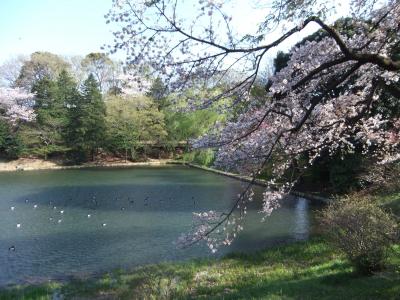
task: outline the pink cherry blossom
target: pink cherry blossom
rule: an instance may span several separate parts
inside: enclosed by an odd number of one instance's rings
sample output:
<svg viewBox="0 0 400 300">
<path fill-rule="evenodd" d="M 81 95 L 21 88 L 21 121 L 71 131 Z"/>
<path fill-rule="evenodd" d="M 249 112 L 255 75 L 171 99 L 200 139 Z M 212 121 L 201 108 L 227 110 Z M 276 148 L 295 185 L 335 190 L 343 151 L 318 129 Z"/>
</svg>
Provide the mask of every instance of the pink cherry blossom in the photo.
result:
<svg viewBox="0 0 400 300">
<path fill-rule="evenodd" d="M 24 121 L 30 121 L 34 120 L 35 116 L 33 108 L 34 100 L 34 94 L 27 92 L 20 88 L 0 88 L 0 107 L 4 112 L 3 117 L 10 121 L 12 124 L 16 124 L 19 120 Z"/>
</svg>

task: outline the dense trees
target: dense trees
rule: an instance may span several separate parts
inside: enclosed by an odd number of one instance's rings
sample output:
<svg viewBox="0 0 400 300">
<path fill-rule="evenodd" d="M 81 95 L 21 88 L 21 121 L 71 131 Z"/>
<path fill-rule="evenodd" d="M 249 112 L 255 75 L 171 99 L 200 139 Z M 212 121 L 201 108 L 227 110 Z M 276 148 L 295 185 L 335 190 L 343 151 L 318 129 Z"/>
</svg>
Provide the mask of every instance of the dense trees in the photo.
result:
<svg viewBox="0 0 400 300">
<path fill-rule="evenodd" d="M 148 74 L 132 77 L 129 72 L 124 74 L 120 63 L 113 61 L 104 54 L 92 53 L 83 58 L 75 57 L 65 60 L 54 54 L 38 52 L 31 55 L 30 59 L 21 62 L 18 76 L 4 78 L 11 86 L 24 85 L 24 87 L 14 87 L 0 88 L 1 139 L 0 152 L 4 157 L 15 158 L 21 155 L 31 155 L 44 158 L 53 157 L 79 162 L 94 159 L 97 153 L 120 156 L 126 159 L 140 159 L 148 154 L 153 147 L 157 147 L 158 152 L 170 152 L 182 141 L 188 142 L 207 130 L 217 120 L 215 112 L 190 112 L 177 111 L 177 102 L 182 102 L 179 95 L 168 94 L 168 89 L 160 78 L 151 79 Z M 104 86 L 101 90 L 98 77 Z M 27 92 L 28 87 L 32 93 Z"/>
</svg>

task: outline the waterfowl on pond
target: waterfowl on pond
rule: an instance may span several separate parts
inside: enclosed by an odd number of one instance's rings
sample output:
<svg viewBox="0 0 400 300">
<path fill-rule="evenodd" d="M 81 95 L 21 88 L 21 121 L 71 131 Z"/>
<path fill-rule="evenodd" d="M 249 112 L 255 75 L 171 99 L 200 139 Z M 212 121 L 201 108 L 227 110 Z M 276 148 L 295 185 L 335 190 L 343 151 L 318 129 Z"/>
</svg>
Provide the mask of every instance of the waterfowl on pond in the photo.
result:
<svg viewBox="0 0 400 300">
<path fill-rule="evenodd" d="M 15 226 L 18 228 L 22 227 L 21 226 L 21 224 L 19 223 Z"/>
<path fill-rule="evenodd" d="M 106 223 L 102 223 L 102 227 L 104 227 L 108 225 Z"/>
<path fill-rule="evenodd" d="M 60 214 L 64 214 L 64 210 L 62 210 L 61 209 Z"/>
<path fill-rule="evenodd" d="M 33 207 L 35 209 L 39 206 L 35 204 Z"/>
<path fill-rule="evenodd" d="M 14 212 L 15 208 L 13 205 L 10 209 L 11 209 L 12 212 L 13 210 Z"/>
<path fill-rule="evenodd" d="M 62 219 L 60 219 L 56 222 L 59 223 L 63 222 L 62 221 Z"/>
<path fill-rule="evenodd" d="M 14 245 L 11 246 L 7 249 L 10 251 L 15 251 L 16 249 Z"/>
<path fill-rule="evenodd" d="M 91 216 L 91 214 L 89 214 L 88 213 L 87 218 L 90 218 Z"/>
</svg>

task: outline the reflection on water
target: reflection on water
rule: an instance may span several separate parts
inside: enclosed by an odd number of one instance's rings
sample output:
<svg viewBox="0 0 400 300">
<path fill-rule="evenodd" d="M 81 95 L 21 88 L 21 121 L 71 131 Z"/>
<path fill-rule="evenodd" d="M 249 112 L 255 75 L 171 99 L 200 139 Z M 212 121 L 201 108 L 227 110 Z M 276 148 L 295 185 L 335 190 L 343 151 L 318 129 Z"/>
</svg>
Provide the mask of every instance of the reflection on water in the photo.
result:
<svg viewBox="0 0 400 300">
<path fill-rule="evenodd" d="M 197 257 L 211 256 L 204 245 L 197 245 L 188 249 L 176 249 L 174 243 L 179 235 L 190 228 L 192 212 L 213 210 L 224 211 L 231 206 L 242 187 L 238 181 L 196 169 L 175 167 L 147 167 L 131 169 L 97 169 L 6 173 L 0 174 L 0 285 L 37 281 L 74 275 L 90 274 L 122 267 L 131 267 L 143 264 L 163 261 L 182 260 Z M 307 238 L 309 233 L 309 209 L 307 200 L 300 198 L 289 198 L 262 224 L 260 212 L 261 188 L 255 188 L 255 201 L 251 203 L 244 223 L 245 229 L 231 247 L 222 249 L 216 255 L 222 255 L 232 251 L 251 251 L 281 243 Z"/>
<path fill-rule="evenodd" d="M 298 240 L 306 239 L 309 237 L 309 233 L 310 221 L 308 213 L 309 209 L 309 202 L 307 199 L 301 198 L 300 197 L 296 199 L 295 210 L 295 227 L 294 234 Z"/>
</svg>

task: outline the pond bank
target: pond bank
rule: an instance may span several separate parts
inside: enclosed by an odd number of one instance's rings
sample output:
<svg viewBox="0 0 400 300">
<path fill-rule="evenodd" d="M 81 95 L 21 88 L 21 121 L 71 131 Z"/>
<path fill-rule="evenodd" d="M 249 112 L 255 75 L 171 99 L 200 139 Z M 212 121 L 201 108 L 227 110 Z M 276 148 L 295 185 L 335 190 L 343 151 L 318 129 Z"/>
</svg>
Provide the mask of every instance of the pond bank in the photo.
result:
<svg viewBox="0 0 400 300">
<path fill-rule="evenodd" d="M 126 162 L 122 160 L 110 161 L 102 161 L 90 162 L 79 165 L 65 165 L 60 161 L 54 161 L 38 159 L 30 158 L 19 158 L 21 159 L 10 161 L 0 161 L 0 172 L 24 171 L 41 170 L 51 170 L 74 169 L 88 168 L 103 167 L 123 167 L 146 166 L 160 166 L 170 164 L 175 162 L 169 159 L 151 159 L 147 161 L 143 162 Z"/>
<path fill-rule="evenodd" d="M 252 177 L 239 175 L 237 174 L 224 171 L 195 164 L 191 163 L 183 163 L 183 164 L 206 171 L 225 176 L 229 177 L 234 178 L 243 182 L 253 183 L 260 186 L 266 187 L 268 186 L 266 181 L 261 179 L 255 179 L 254 182 Z M 331 200 L 331 199 L 315 195 L 309 193 L 305 193 L 296 191 L 291 191 L 293 192 L 289 193 L 295 196 L 305 198 L 313 201 L 316 202 L 324 204 L 328 204 Z"/>
<path fill-rule="evenodd" d="M 351 267 L 343 256 L 332 248 L 323 238 L 317 237 L 307 241 L 269 249 L 252 254 L 232 254 L 220 259 L 193 260 L 180 263 L 168 263 L 146 266 L 127 271 L 119 270 L 108 273 L 99 278 L 76 279 L 68 283 L 53 282 L 38 286 L 21 286 L 0 290 L 0 299 L 54 299 L 55 294 L 64 299 L 210 299 L 327 299 L 396 299 L 400 293 L 400 275 L 396 269 L 399 265 L 400 249 L 399 245 L 393 247 L 393 253 L 389 258 L 389 268 L 383 273 L 379 273 L 372 276 L 358 276 L 353 273 Z"/>
</svg>

